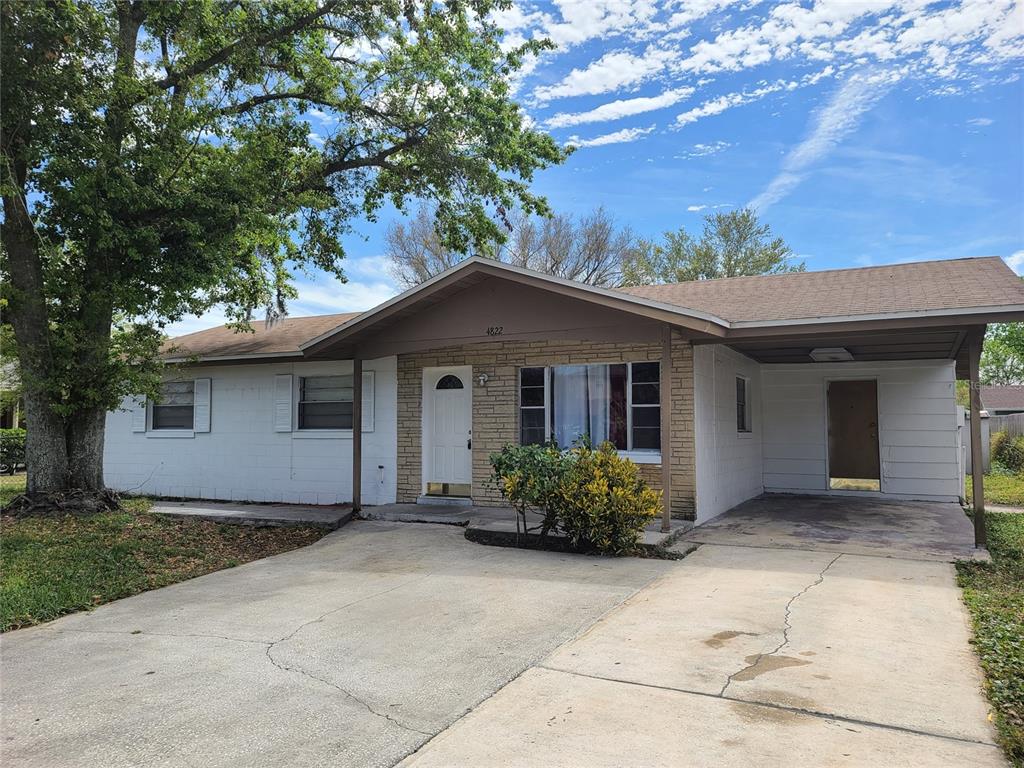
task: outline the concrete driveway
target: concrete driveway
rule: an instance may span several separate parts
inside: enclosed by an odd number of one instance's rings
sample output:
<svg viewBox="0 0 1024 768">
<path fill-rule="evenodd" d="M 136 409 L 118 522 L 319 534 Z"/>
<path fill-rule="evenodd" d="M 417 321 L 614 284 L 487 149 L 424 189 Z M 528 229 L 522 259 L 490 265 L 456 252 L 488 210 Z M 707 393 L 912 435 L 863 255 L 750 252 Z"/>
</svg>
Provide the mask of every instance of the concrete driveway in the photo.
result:
<svg viewBox="0 0 1024 768">
<path fill-rule="evenodd" d="M 754 522 L 722 519 L 710 532 L 698 527 L 690 536 L 696 540 L 733 536 L 736 543 L 703 543 L 677 567 L 515 680 L 402 764 L 419 768 L 462 766 L 728 766 L 775 765 L 798 766 L 1005 766 L 989 724 L 980 671 L 969 643 L 968 618 L 955 583 L 953 566 L 937 557 L 932 546 L 900 546 L 900 536 L 879 541 L 877 525 L 825 525 L 820 536 L 811 535 L 805 521 L 788 526 L 769 514 L 760 530 Z M 950 511 L 932 509 L 921 524 L 928 527 Z"/>
<path fill-rule="evenodd" d="M 9 633 L 0 640 L 3 726 L 0 759 L 5 766 L 390 766 L 657 576 L 671 570 L 671 562 L 632 559 L 613 560 L 485 547 L 466 542 L 461 527 L 356 522 L 307 548 L 140 595 L 35 628 Z"/>
<path fill-rule="evenodd" d="M 891 541 L 883 554 L 864 554 L 855 531 L 817 538 L 766 517 L 762 533 L 750 522 L 738 543 L 703 543 L 682 562 L 592 558 L 477 546 L 464 540 L 460 527 L 356 522 L 309 548 L 159 590 L 2 638 L 3 740 L 0 755 L 5 766 L 266 766 L 373 765 L 442 766 L 743 766 L 1006 765 L 994 741 L 952 565 Z"/>
</svg>

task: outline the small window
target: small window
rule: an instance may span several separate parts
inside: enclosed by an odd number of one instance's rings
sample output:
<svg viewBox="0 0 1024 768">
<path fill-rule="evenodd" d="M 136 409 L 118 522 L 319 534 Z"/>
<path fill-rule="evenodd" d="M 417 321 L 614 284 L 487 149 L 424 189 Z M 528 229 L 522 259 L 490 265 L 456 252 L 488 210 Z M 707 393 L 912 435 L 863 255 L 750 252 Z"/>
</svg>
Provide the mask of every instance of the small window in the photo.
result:
<svg viewBox="0 0 1024 768">
<path fill-rule="evenodd" d="M 457 376 L 449 374 L 442 377 L 437 383 L 435 389 L 440 390 L 450 390 L 463 389 L 464 387 L 463 382 Z"/>
<path fill-rule="evenodd" d="M 632 431 L 630 445 L 630 450 L 661 450 L 660 370 L 660 364 L 656 362 L 631 364 L 631 393 L 630 402 Z"/>
<path fill-rule="evenodd" d="M 165 382 L 161 388 L 161 396 L 159 402 L 153 403 L 151 427 L 153 430 L 170 429 L 192 430 L 194 426 L 194 417 L 195 385 L 193 380 Z"/>
<path fill-rule="evenodd" d="M 520 445 L 532 445 L 543 444 L 547 438 L 546 403 L 545 391 L 546 369 L 541 367 L 520 369 Z"/>
<path fill-rule="evenodd" d="M 303 430 L 330 429 L 352 429 L 353 419 L 353 376 L 349 375 L 306 377 L 300 379 L 300 394 L 298 406 L 298 429 Z"/>
<path fill-rule="evenodd" d="M 747 433 L 751 432 L 751 417 L 749 399 L 749 381 L 742 377 L 736 377 L 736 409 L 737 431 L 741 433 Z"/>
</svg>

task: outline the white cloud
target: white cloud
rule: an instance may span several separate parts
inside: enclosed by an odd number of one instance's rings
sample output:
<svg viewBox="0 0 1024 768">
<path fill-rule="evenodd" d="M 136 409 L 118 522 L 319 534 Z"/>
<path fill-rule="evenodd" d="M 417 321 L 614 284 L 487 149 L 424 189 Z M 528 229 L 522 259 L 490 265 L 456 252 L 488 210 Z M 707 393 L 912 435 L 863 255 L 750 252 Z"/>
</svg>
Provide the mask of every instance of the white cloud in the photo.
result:
<svg viewBox="0 0 1024 768">
<path fill-rule="evenodd" d="M 668 82 L 667 92 L 699 83 L 713 87 L 713 79 L 722 73 L 751 72 L 788 61 L 797 67 L 826 61 L 838 71 L 883 63 L 887 69 L 927 82 L 928 93 L 965 93 L 982 80 L 999 78 L 998 67 L 1009 61 L 1024 58 L 1024 4 L 1018 0 L 961 0 L 942 4 L 928 0 L 818 0 L 812 4 L 795 0 L 776 3 L 743 2 L 735 13 L 729 0 L 701 0 L 656 4 L 648 0 L 632 3 L 609 0 L 563 0 L 549 13 L 525 13 L 532 20 L 515 34 L 548 35 L 563 47 L 573 47 L 588 39 L 622 39 L 610 53 L 606 48 L 550 85 L 551 75 L 533 94 L 541 104 L 559 98 L 630 90 L 657 77 Z M 729 103 L 710 99 L 708 106 L 729 109 Z M 712 14 L 716 16 L 699 27 L 692 24 Z M 755 85 L 738 91 L 749 99 Z M 691 45 L 683 47 L 684 39 L 697 36 Z"/>
<path fill-rule="evenodd" d="M 697 212 L 705 209 L 709 206 L 705 205 L 689 205 L 686 210 L 689 212 Z"/>
<path fill-rule="evenodd" d="M 1006 258 L 1005 261 L 1012 270 L 1019 275 L 1024 274 L 1024 250 L 1018 250 Z"/>
<path fill-rule="evenodd" d="M 384 279 L 375 282 L 353 281 L 342 283 L 333 279 L 325 283 L 298 285 L 299 298 L 290 304 L 290 313 L 297 315 L 312 314 L 323 314 L 364 311 L 370 309 L 391 298 L 399 292 L 396 286 L 383 275 Z"/>
<path fill-rule="evenodd" d="M 675 157 L 679 159 L 689 159 L 717 154 L 732 146 L 730 142 L 720 140 L 708 143 L 696 143 L 689 151 Z"/>
<path fill-rule="evenodd" d="M 807 137 L 790 152 L 783 162 L 779 173 L 760 194 L 751 201 L 751 207 L 762 210 L 779 201 L 801 182 L 808 168 L 826 155 L 858 126 L 861 118 L 886 92 L 894 77 L 890 73 L 869 75 L 854 75 L 838 90 L 828 104 L 814 115 L 811 129 Z"/>
<path fill-rule="evenodd" d="M 985 117 L 980 117 L 967 120 L 967 124 L 972 126 L 979 127 L 986 127 L 991 125 L 995 122 L 993 119 Z"/>
<path fill-rule="evenodd" d="M 534 96 L 542 103 L 558 98 L 613 92 L 623 88 L 639 84 L 665 69 L 669 62 L 677 56 L 677 52 L 651 46 L 639 56 L 623 50 L 609 52 L 583 69 L 574 69 L 559 82 L 550 86 L 543 86 L 534 90 Z"/>
<path fill-rule="evenodd" d="M 653 125 L 647 128 L 629 128 L 585 140 L 575 136 L 570 137 L 567 144 L 582 148 L 599 146 L 618 143 L 624 143 L 636 140 L 650 133 L 654 130 L 655 126 Z"/>
<path fill-rule="evenodd" d="M 620 100 L 604 104 L 589 111 L 577 113 L 559 113 L 545 121 L 548 127 L 557 128 L 619 119 L 671 106 L 689 97 L 695 91 L 690 86 L 668 90 L 654 97 L 642 97 Z"/>
</svg>

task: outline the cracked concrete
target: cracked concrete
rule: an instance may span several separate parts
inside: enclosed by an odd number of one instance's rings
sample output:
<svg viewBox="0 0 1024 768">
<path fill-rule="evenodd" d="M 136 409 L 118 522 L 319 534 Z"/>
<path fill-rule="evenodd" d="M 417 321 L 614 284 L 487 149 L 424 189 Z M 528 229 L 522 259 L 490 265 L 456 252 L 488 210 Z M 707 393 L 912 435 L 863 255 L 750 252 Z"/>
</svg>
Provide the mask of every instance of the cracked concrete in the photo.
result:
<svg viewBox="0 0 1024 768">
<path fill-rule="evenodd" d="M 723 697 L 731 683 L 735 680 L 748 680 L 758 676 L 763 671 L 771 671 L 779 666 L 765 666 L 763 662 L 779 653 L 789 642 L 789 633 L 792 627 L 791 622 L 791 613 L 793 604 L 810 590 L 823 582 L 825 574 L 843 554 L 839 554 L 834 557 L 818 574 L 815 580 L 793 595 L 786 603 L 784 608 L 783 623 L 781 631 L 782 639 L 780 643 L 768 652 L 754 654 L 747 658 L 748 662 L 746 666 L 728 676 L 718 695 Z M 790 659 L 790 663 L 781 666 L 795 666 L 811 663 L 806 661 Z M 756 670 L 758 674 L 750 674 Z"/>
<path fill-rule="evenodd" d="M 427 768 L 545 765 L 551 767 L 645 765 L 749 766 L 782 765 L 812 768 L 823 765 L 1006 766 L 1001 750 L 995 745 L 977 661 L 970 646 L 968 623 L 951 564 L 921 559 L 915 547 L 901 559 L 894 548 L 885 557 L 836 552 L 836 542 L 796 549 L 788 539 L 783 547 L 703 544 L 672 570 L 546 658 L 405 760 L 401 766 Z"/>
<path fill-rule="evenodd" d="M 5 766 L 293 766 L 391 766 L 654 578 L 671 570 L 670 562 L 632 559 L 615 560 L 481 547 L 465 541 L 460 528 L 355 521 L 312 546 L 123 600 L 38 627 L 2 635 L 3 732 L 0 750 Z"/>
</svg>

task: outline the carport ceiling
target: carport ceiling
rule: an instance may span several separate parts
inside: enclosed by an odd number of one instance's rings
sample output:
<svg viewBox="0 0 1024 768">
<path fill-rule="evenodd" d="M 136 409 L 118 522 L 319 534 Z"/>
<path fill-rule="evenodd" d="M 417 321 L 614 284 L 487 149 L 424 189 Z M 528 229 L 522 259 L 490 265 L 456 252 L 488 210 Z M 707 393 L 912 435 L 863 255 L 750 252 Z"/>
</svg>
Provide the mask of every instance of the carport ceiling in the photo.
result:
<svg viewBox="0 0 1024 768">
<path fill-rule="evenodd" d="M 771 339 L 752 341 L 732 342 L 730 346 L 741 353 L 761 363 L 804 363 L 813 362 L 810 356 L 812 349 L 826 347 L 842 347 L 849 351 L 855 361 L 878 361 L 944 359 L 955 359 L 961 349 L 967 331 L 955 329 L 860 333 L 855 335 L 815 335 L 801 338 Z"/>
</svg>

